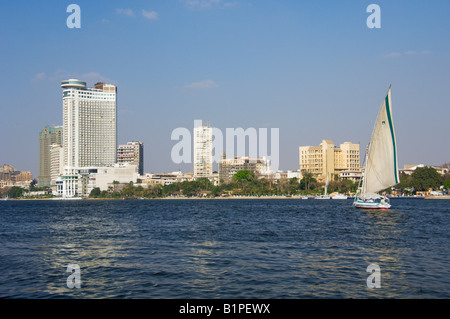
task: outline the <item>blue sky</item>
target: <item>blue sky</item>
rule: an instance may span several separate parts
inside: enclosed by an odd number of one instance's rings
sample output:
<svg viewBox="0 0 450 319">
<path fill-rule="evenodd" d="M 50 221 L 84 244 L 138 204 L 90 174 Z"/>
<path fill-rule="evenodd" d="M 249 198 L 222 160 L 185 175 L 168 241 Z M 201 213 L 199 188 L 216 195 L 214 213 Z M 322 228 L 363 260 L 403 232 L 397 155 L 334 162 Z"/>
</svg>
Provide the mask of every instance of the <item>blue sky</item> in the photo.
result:
<svg viewBox="0 0 450 319">
<path fill-rule="evenodd" d="M 330 139 L 339 144 L 345 141 L 360 142 L 362 154 L 369 140 L 377 113 L 388 87 L 392 83 L 392 99 L 400 168 L 405 164 L 437 165 L 450 161 L 449 132 L 448 126 L 450 93 L 450 2 L 446 0 L 422 1 L 299 1 L 227 0 L 103 1 L 17 1 L 2 0 L 0 4 L 0 37 L 2 41 L 0 53 L 0 164 L 8 163 L 20 170 L 31 170 L 34 177 L 38 176 L 39 155 L 38 134 L 44 126 L 62 124 L 62 102 L 60 81 L 69 78 L 84 80 L 92 87 L 96 81 L 105 81 L 118 85 L 118 143 L 141 139 L 145 146 L 145 172 L 160 172 L 181 169 L 185 172 L 192 171 L 191 165 L 176 165 L 171 161 L 170 152 L 176 142 L 170 140 L 171 132 L 178 127 L 192 128 L 195 119 L 206 119 L 217 128 L 280 128 L 280 169 L 298 169 L 298 146 L 303 145 L 318 145 L 322 139 Z M 66 26 L 67 6 L 73 2 L 81 7 L 81 29 L 70 29 Z M 373 2 L 381 7 L 381 29 L 368 29 L 366 7 Z"/>
</svg>

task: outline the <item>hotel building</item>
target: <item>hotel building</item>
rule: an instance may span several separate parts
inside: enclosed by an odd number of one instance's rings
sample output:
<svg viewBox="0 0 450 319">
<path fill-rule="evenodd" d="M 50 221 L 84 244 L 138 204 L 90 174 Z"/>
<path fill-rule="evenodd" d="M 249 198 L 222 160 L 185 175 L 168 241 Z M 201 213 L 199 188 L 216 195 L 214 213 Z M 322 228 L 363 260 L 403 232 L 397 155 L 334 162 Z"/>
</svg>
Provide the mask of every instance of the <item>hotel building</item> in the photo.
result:
<svg viewBox="0 0 450 319">
<path fill-rule="evenodd" d="M 352 172 L 356 172 L 361 170 L 360 161 L 360 145 L 349 142 L 345 142 L 338 147 L 337 148 L 331 140 L 323 140 L 319 146 L 299 146 L 299 164 L 302 175 L 306 172 L 312 173 L 315 178 L 322 182 L 326 181 L 327 174 L 331 180 L 334 176 L 332 175 L 343 176 L 345 175 L 340 174 L 347 171 Z"/>
<path fill-rule="evenodd" d="M 63 167 L 81 167 L 104 166 L 112 165 L 116 163 L 117 132 L 117 112 L 116 105 L 117 88 L 113 85 L 100 82 L 96 84 L 94 88 L 88 88 L 85 82 L 75 79 L 60 82 L 63 90 L 63 129 L 64 133 L 63 146 Z"/>
</svg>

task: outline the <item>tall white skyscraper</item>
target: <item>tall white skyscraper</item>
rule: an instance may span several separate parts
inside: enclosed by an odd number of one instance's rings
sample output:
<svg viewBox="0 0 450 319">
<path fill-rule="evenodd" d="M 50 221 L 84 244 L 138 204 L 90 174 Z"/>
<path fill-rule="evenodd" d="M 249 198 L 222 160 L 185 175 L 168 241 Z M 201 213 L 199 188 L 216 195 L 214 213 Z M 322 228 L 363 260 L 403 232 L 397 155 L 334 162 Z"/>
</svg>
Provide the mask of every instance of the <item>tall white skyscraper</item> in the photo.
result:
<svg viewBox="0 0 450 319">
<path fill-rule="evenodd" d="M 60 83 L 63 90 L 63 130 L 64 166 L 74 167 L 107 166 L 116 163 L 117 137 L 117 114 L 116 101 L 117 89 L 114 85 L 102 83 L 97 83 L 94 88 L 86 88 L 86 82 L 75 79 L 69 79 Z"/>
<path fill-rule="evenodd" d="M 211 177 L 213 170 L 213 164 L 212 141 L 212 128 L 207 121 L 195 120 L 194 123 L 194 178 L 205 177 Z"/>
</svg>

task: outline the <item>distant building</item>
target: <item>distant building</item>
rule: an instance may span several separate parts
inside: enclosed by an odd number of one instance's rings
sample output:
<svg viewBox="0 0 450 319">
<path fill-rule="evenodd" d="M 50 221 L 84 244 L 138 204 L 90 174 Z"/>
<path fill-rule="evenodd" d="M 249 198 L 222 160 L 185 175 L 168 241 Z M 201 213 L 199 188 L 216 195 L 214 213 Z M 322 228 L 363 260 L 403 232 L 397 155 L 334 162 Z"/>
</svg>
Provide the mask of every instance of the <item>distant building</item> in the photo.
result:
<svg viewBox="0 0 450 319">
<path fill-rule="evenodd" d="M 0 167 L 0 181 L 13 181 L 15 175 L 19 174 L 20 172 L 15 169 L 14 168 L 12 165 L 5 164 L 1 166 Z"/>
<path fill-rule="evenodd" d="M 117 165 L 106 167 L 81 167 L 77 168 L 71 167 L 65 167 L 64 174 L 57 179 L 56 184 L 56 189 L 52 194 L 68 198 L 75 197 L 87 197 L 93 189 L 98 187 L 102 191 L 107 191 L 112 189 L 116 183 L 119 184 L 127 184 L 130 182 L 137 183 L 138 175 L 134 165 Z"/>
<path fill-rule="evenodd" d="M 53 144 L 62 145 L 63 141 L 63 127 L 59 126 L 51 127 L 47 126 L 40 132 L 39 137 L 39 166 L 38 187 L 51 187 L 51 176 L 50 167 L 51 163 L 50 154 L 50 146 Z"/>
<path fill-rule="evenodd" d="M 144 175 L 144 153 L 143 142 L 137 141 L 132 141 L 118 147 L 117 152 L 117 164 L 123 164 L 127 163 L 136 165 L 137 170 L 139 175 Z"/>
<path fill-rule="evenodd" d="M 63 174 L 63 148 L 61 145 L 57 144 L 54 144 L 50 145 L 50 173 L 51 181 L 50 185 L 52 189 L 56 189 L 56 180 L 57 180 L 59 176 Z"/>
<path fill-rule="evenodd" d="M 295 171 L 289 170 L 285 173 L 287 174 L 287 177 L 288 179 L 297 178 L 299 182 L 301 178 L 301 172 L 299 170 Z"/>
<path fill-rule="evenodd" d="M 335 175 L 339 176 L 340 172 L 349 170 L 354 171 L 361 170 L 360 161 L 360 145 L 349 142 L 342 143 L 338 149 L 331 140 L 323 140 L 319 146 L 299 146 L 299 164 L 302 175 L 307 172 L 312 173 L 315 178 L 322 182 L 326 180 L 327 174 L 330 179 Z"/>
<path fill-rule="evenodd" d="M 221 161 L 219 161 L 218 166 L 218 175 L 219 181 L 226 183 L 230 182 L 234 174 L 241 170 L 249 170 L 253 172 L 257 178 L 260 175 L 269 171 L 269 161 L 264 158 L 260 159 L 252 159 L 248 157 L 236 157 L 232 159 L 226 159 L 226 153 L 223 153 Z"/>
<path fill-rule="evenodd" d="M 193 145 L 194 153 L 194 178 L 199 178 L 203 177 L 210 178 L 213 172 L 213 166 L 212 143 L 212 128 L 208 121 L 196 120 L 194 129 L 194 147 Z"/>
<path fill-rule="evenodd" d="M 0 188 L 18 186 L 16 187 L 21 187 L 26 189 L 30 188 L 30 186 L 33 181 L 32 175 L 30 171 L 25 171 L 21 172 L 17 170 L 11 165 L 3 164 L 5 165 L 0 166 Z"/>
<path fill-rule="evenodd" d="M 63 120 L 64 138 L 63 142 L 64 154 L 63 167 L 85 167 L 114 165 L 116 162 L 117 139 L 116 100 L 117 90 L 116 86 L 100 82 L 96 84 L 94 88 L 88 88 L 85 82 L 75 79 L 69 79 L 60 83 L 63 90 Z"/>
<path fill-rule="evenodd" d="M 341 180 L 350 180 L 358 184 L 362 177 L 362 170 L 345 170 L 338 173 Z"/>
<path fill-rule="evenodd" d="M 176 172 L 164 173 L 166 172 L 154 174 L 152 173 L 147 173 L 138 177 L 141 181 L 141 185 L 154 185 L 158 184 L 165 185 L 169 185 L 174 183 L 178 183 L 186 181 L 193 181 L 194 179 L 192 173 L 188 173 L 184 174 L 180 171 L 174 171 Z"/>
<path fill-rule="evenodd" d="M 23 171 L 21 172 L 15 176 L 15 181 L 18 182 L 25 182 L 32 181 L 33 179 L 32 175 L 30 171 Z"/>
<path fill-rule="evenodd" d="M 403 173 L 407 175 L 412 175 L 413 172 L 418 168 L 423 168 L 427 166 L 423 164 L 415 164 L 413 165 L 404 165 L 404 168 L 399 170 L 400 173 Z M 449 169 L 448 167 L 436 166 L 428 166 L 434 168 L 439 174 L 444 175 L 449 173 Z"/>
</svg>

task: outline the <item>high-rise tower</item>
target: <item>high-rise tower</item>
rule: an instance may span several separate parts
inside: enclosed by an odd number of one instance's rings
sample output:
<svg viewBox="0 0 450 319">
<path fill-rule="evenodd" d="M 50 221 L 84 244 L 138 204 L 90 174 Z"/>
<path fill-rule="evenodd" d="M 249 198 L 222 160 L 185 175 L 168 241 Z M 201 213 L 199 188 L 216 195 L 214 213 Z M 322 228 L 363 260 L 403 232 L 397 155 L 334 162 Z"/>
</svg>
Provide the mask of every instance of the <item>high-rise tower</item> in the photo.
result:
<svg viewBox="0 0 450 319">
<path fill-rule="evenodd" d="M 55 144 L 62 145 L 63 141 L 63 127 L 59 126 L 51 127 L 47 126 L 40 132 L 39 137 L 39 172 L 38 183 L 39 187 L 49 187 L 51 183 L 51 175 L 50 168 L 51 164 L 50 151 L 50 145 Z"/>
<path fill-rule="evenodd" d="M 75 79 L 69 79 L 60 83 L 63 90 L 63 121 L 64 137 L 63 144 L 64 152 L 63 167 L 107 166 L 116 163 L 117 127 L 117 110 L 116 106 L 117 98 L 117 88 L 113 85 L 100 82 L 96 84 L 94 88 L 86 88 L 86 82 Z"/>
<path fill-rule="evenodd" d="M 212 133 L 212 128 L 207 121 L 197 120 L 196 119 L 194 127 L 194 178 L 206 177 L 208 178 L 212 176 L 213 170 L 213 164 L 212 141 L 213 140 Z"/>
</svg>

